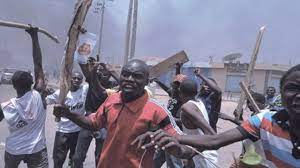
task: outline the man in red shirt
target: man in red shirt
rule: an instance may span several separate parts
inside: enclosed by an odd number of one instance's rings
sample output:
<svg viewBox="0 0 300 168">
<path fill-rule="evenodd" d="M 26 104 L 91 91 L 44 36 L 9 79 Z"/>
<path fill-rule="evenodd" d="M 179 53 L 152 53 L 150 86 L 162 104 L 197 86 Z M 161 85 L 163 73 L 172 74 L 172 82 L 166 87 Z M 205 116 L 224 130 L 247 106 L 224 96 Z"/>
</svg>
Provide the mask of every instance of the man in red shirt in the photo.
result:
<svg viewBox="0 0 300 168">
<path fill-rule="evenodd" d="M 157 129 L 162 129 L 171 135 L 176 135 L 177 131 L 173 126 L 174 121 L 170 117 L 169 112 L 148 97 L 148 95 L 144 88 L 148 83 L 149 79 L 149 67 L 143 61 L 137 60 L 132 60 L 125 65 L 122 69 L 120 79 L 120 88 L 121 92 L 116 93 L 108 97 L 104 103 L 99 108 L 96 113 L 94 113 L 87 117 L 77 115 L 69 112 L 68 108 L 59 105 L 54 108 L 54 115 L 58 117 L 66 117 L 85 129 L 98 130 L 105 127 L 107 130 L 107 137 L 104 143 L 103 149 L 98 166 L 98 168 L 139 168 L 137 167 L 149 168 L 153 168 L 153 159 L 154 149 L 141 150 L 137 150 L 137 143 L 132 142 L 140 135 L 150 130 Z"/>
</svg>

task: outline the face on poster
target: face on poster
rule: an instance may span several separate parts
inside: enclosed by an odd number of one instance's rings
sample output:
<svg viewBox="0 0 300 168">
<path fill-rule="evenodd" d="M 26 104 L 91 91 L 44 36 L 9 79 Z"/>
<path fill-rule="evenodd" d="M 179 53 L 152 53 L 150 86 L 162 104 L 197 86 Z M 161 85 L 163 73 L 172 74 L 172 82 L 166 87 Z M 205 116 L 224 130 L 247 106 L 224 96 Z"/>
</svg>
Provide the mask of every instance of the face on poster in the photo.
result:
<svg viewBox="0 0 300 168">
<path fill-rule="evenodd" d="M 75 53 L 74 58 L 75 58 L 77 62 L 85 64 L 86 62 L 87 64 L 88 57 L 90 57 L 95 46 L 97 41 L 96 36 L 96 34 L 91 33 L 87 32 L 83 34 L 80 34 L 79 39 L 78 46 Z"/>
</svg>

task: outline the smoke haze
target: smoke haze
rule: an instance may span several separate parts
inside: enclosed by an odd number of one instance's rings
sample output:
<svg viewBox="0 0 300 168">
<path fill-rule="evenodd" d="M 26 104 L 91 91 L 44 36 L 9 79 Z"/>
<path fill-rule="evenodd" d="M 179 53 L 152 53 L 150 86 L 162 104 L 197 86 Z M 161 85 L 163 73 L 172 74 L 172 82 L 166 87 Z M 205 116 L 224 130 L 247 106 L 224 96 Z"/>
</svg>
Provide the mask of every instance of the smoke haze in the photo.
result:
<svg viewBox="0 0 300 168">
<path fill-rule="evenodd" d="M 258 59 L 258 63 L 280 64 L 299 63 L 300 43 L 300 31 L 299 27 L 300 13 L 299 8 L 300 0 L 279 1 L 271 0 L 187 0 L 183 1 L 171 0 L 139 0 L 139 7 L 136 52 L 136 58 L 150 56 L 167 57 L 181 50 L 185 50 L 192 61 L 209 61 L 208 57 L 213 56 L 215 62 L 220 62 L 223 56 L 235 52 L 243 53 L 242 61 L 249 61 L 260 26 L 267 25 Z M 57 44 L 43 35 L 39 36 L 43 54 L 44 68 L 49 69 L 58 68 L 63 54 L 67 31 L 71 21 L 75 1 L 69 0 L 0 0 L 0 19 L 24 23 L 29 23 L 46 29 L 58 36 L 61 43 Z M 118 63 L 123 63 L 125 34 L 129 0 L 115 0 L 106 2 L 102 51 L 105 62 Z M 32 68 L 31 45 L 29 36 L 19 29 L 0 27 L 0 69 L 6 66 Z M 96 5 L 100 0 L 94 0 L 93 5 L 90 10 L 85 23 L 87 30 L 93 33 L 99 33 L 100 13 L 94 13 Z"/>
</svg>

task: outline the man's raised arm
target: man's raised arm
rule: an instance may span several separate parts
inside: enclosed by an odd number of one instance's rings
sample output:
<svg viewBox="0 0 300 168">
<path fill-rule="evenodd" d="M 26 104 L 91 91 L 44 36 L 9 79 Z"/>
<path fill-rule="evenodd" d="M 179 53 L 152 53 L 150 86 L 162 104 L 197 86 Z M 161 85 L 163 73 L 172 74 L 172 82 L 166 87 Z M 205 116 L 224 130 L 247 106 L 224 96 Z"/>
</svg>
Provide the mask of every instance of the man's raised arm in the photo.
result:
<svg viewBox="0 0 300 168">
<path fill-rule="evenodd" d="M 25 30 L 31 37 L 32 41 L 32 46 L 33 52 L 32 50 L 33 56 L 34 70 L 35 82 L 34 89 L 42 93 L 44 92 L 46 88 L 45 77 L 43 70 L 42 63 L 42 54 L 38 38 L 38 28 L 34 27 L 30 27 L 29 29 Z"/>
<path fill-rule="evenodd" d="M 195 75 L 205 82 L 209 87 L 212 91 L 218 93 L 219 96 L 220 94 L 221 96 L 222 92 L 218 85 L 212 80 L 208 78 L 201 74 L 199 69 L 198 69 L 194 71 Z"/>
</svg>

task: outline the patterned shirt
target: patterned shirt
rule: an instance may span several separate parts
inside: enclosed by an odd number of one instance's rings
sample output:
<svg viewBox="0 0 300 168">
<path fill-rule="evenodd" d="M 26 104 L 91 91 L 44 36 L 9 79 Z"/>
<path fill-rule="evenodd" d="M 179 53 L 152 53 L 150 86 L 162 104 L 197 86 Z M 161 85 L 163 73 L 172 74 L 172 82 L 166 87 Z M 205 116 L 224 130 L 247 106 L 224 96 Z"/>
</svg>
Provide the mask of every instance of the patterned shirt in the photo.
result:
<svg viewBox="0 0 300 168">
<path fill-rule="evenodd" d="M 288 116 L 286 110 L 275 112 L 262 112 L 256 115 L 252 116 L 249 120 L 244 122 L 242 126 L 246 131 L 252 135 L 261 139 L 264 150 L 265 151 L 266 159 L 273 162 L 278 168 L 293 168 L 295 167 L 300 168 L 300 160 L 293 157 L 292 153 L 293 145 L 291 139 L 290 134 L 288 130 L 282 123 L 289 124 L 285 116 Z"/>
</svg>

